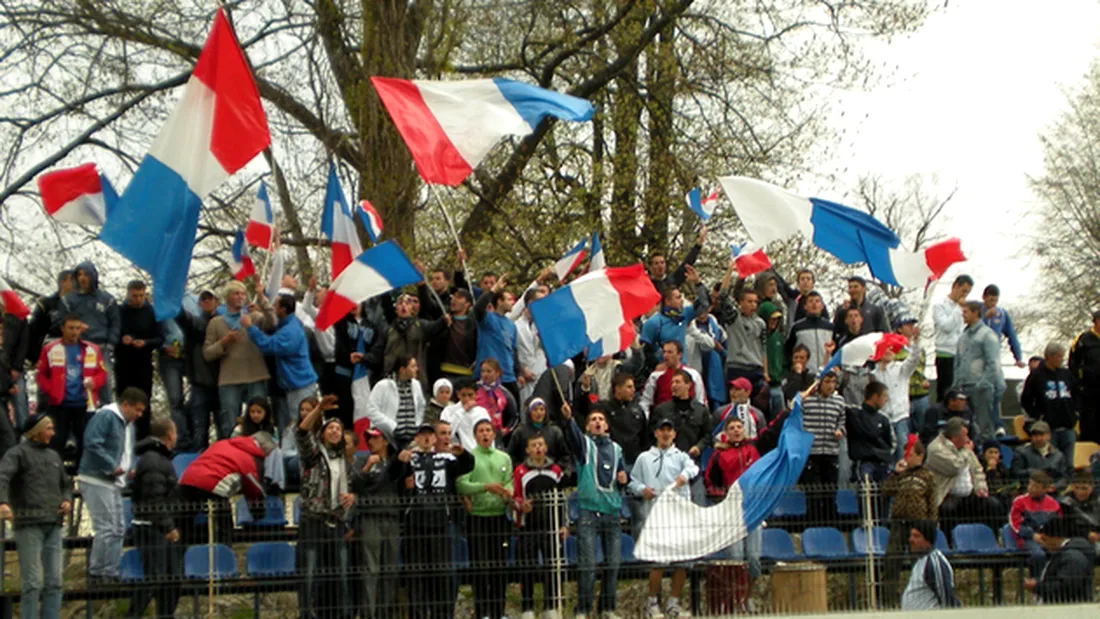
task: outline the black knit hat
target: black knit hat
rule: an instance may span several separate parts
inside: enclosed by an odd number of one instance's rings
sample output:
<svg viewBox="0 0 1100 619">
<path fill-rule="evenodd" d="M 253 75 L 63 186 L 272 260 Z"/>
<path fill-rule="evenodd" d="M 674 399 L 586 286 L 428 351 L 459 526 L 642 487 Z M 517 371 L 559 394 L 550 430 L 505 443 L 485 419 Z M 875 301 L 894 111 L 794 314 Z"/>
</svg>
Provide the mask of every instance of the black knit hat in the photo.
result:
<svg viewBox="0 0 1100 619">
<path fill-rule="evenodd" d="M 913 522 L 912 528 L 917 530 L 925 539 L 928 543 L 934 546 L 937 538 L 937 525 L 935 521 L 929 520 L 918 520 Z"/>
<path fill-rule="evenodd" d="M 1069 521 L 1063 517 L 1055 517 L 1040 526 L 1036 531 L 1048 537 L 1063 538 L 1072 537 L 1071 529 Z"/>
</svg>

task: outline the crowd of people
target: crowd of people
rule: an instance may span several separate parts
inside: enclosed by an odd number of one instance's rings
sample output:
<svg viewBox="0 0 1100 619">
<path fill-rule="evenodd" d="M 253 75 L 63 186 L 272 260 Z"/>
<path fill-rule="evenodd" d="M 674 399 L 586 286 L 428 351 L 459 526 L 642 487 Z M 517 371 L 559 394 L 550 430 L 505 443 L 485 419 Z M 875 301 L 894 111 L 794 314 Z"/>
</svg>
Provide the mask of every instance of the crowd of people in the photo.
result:
<svg viewBox="0 0 1100 619">
<path fill-rule="evenodd" d="M 1012 322 L 992 284 L 970 301 L 974 281 L 962 274 L 932 308 L 937 382 L 933 395 L 919 329 L 920 315 L 857 275 L 847 279 L 847 296 L 830 314 L 811 270 L 800 269 L 792 287 L 774 270 L 741 280 L 732 261 L 722 280 L 708 286 L 693 266 L 705 241 L 705 231 L 675 270 L 663 254 L 649 256 L 648 273 L 662 300 L 636 324 L 637 339 L 621 353 L 549 366 L 528 306 L 551 293 L 549 268 L 516 296 L 505 277 L 486 272 L 474 286 L 461 270 L 428 269 L 420 286 L 370 299 L 324 331 L 312 323 L 325 292 L 312 278 L 304 288 L 288 275 L 277 292 L 232 281 L 217 294 L 204 290 L 173 319 L 157 323 L 143 281 L 129 282 L 122 303 L 100 287 L 95 266 L 87 262 L 58 276 L 56 293 L 38 300 L 29 321 L 5 314 L 0 348 L 0 516 L 13 521 L 21 568 L 23 616 L 55 617 L 61 601 L 61 518 L 73 508 L 73 472 L 95 530 L 86 570 L 91 583 L 118 581 L 123 540 L 122 496 L 129 491 L 133 506 L 133 542 L 141 551 L 145 575 L 160 584 L 136 591 L 129 613 L 137 617 L 154 598 L 160 615 L 171 614 L 178 598 L 182 546 L 206 541 L 193 530 L 195 518 L 211 501 L 218 535 L 233 532 L 231 498 L 242 495 L 261 511 L 264 497 L 297 488 L 302 499 L 296 559 L 302 616 L 390 616 L 396 604 L 398 554 L 406 568 L 402 583 L 418 617 L 453 617 L 458 582 L 453 572 L 457 538 L 468 539 L 473 581 L 476 617 L 503 618 L 510 539 L 521 566 L 523 619 L 535 616 L 535 584 L 543 584 L 544 617 L 556 617 L 560 586 L 547 568 L 571 522 L 557 489 L 576 487 L 577 616 L 615 617 L 623 513 L 636 540 L 655 497 L 670 490 L 703 506 L 721 500 L 745 470 L 775 447 L 796 395 L 802 394 L 803 425 L 815 438 L 799 484 L 808 490 L 808 523 L 837 523 L 836 489 L 866 483 L 877 488 L 869 517 L 890 527 L 882 600 L 887 607 L 924 608 L 955 605 L 949 561 L 934 549 L 937 527 L 950 538 L 955 524 L 1010 525 L 1009 543 L 1029 552 L 1030 588 L 1046 603 L 1092 600 L 1092 566 L 1100 546 L 1100 507 L 1090 470 L 1074 470 L 1075 441 L 1100 441 L 1100 317 L 1069 347 L 1054 341 L 1034 358 L 1020 397 L 1030 437 L 1004 466 L 1001 449 L 1011 443 L 999 411 L 1006 387 L 1000 359 L 1005 338 L 1018 365 L 1025 364 Z M 858 336 L 875 332 L 901 333 L 909 344 L 872 362 L 818 374 L 830 357 Z M 662 568 L 649 574 L 647 617 L 686 617 L 679 600 L 687 571 L 677 564 L 662 606 Z M 748 564 L 738 590 L 748 590 L 761 574 L 759 528 L 727 550 L 731 558 Z M 170 458 L 180 451 L 199 454 L 178 479 Z M 167 397 L 164 409 L 147 410 L 157 375 Z M 917 559 L 907 584 L 898 580 L 907 557 Z"/>
</svg>

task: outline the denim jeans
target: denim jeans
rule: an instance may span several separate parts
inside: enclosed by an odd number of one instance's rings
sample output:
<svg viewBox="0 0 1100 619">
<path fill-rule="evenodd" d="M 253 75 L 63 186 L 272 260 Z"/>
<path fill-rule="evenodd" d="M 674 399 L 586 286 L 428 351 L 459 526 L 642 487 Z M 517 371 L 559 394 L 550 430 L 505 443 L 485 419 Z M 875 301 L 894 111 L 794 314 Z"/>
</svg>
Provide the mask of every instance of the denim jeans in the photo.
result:
<svg viewBox="0 0 1100 619">
<path fill-rule="evenodd" d="M 970 437 L 976 443 L 994 438 L 993 411 L 994 390 L 992 386 L 985 384 L 973 384 L 960 386 L 967 396 L 974 414 L 975 421 L 978 425 L 979 438 Z"/>
<path fill-rule="evenodd" d="M 1002 408 L 1003 398 L 1007 387 L 1002 376 L 999 382 L 994 388 L 992 407 L 992 421 L 994 429 L 1005 429 L 1006 427 L 1002 418 Z"/>
<path fill-rule="evenodd" d="M 169 404 L 169 408 L 172 419 L 176 419 L 183 414 L 183 381 L 185 362 L 180 359 L 174 359 L 165 355 L 158 357 L 158 367 L 162 383 L 164 387 Z"/>
<path fill-rule="evenodd" d="M 744 538 L 734 543 L 725 550 L 729 559 L 736 561 L 747 561 L 750 579 L 758 579 L 761 575 L 762 530 L 759 526 Z"/>
<path fill-rule="evenodd" d="M 178 450 L 200 452 L 208 446 L 209 440 L 210 416 L 214 415 L 215 419 L 220 418 L 219 395 L 219 390 L 217 386 L 197 385 L 192 383 L 190 387 L 190 397 L 187 408 L 188 418 L 185 422 L 185 426 L 176 423 L 181 429 L 187 427 L 186 441 L 184 433 L 180 431 Z"/>
<path fill-rule="evenodd" d="M 910 398 L 910 428 L 913 433 L 919 434 L 924 427 L 925 418 L 925 414 L 930 405 L 930 395 Z"/>
<path fill-rule="evenodd" d="M 895 460 L 899 460 L 903 457 L 905 448 L 910 430 L 909 418 L 906 418 L 893 423 L 892 425 L 897 445 L 895 451 Z"/>
<path fill-rule="evenodd" d="M 11 401 L 15 416 L 15 428 L 20 431 L 29 416 L 29 404 L 26 383 L 25 373 L 21 372 L 19 379 L 13 383 L 18 389 L 17 393 L 11 397 Z"/>
<path fill-rule="evenodd" d="M 302 401 L 312 396 L 316 396 L 318 388 L 316 383 L 312 383 L 302 388 L 287 391 L 285 395 L 286 407 L 284 414 L 286 415 L 286 419 L 277 419 L 277 427 L 281 431 L 291 424 L 291 419 L 298 419 L 298 408 Z"/>
<path fill-rule="evenodd" d="M 617 579 L 621 557 L 621 535 L 619 519 L 619 513 L 605 514 L 581 509 L 578 524 L 578 559 L 579 567 L 578 584 L 577 613 L 590 613 L 593 609 L 595 581 L 597 541 L 602 541 L 604 562 L 601 578 L 600 612 L 604 612 L 616 610 Z"/>
<path fill-rule="evenodd" d="M 781 386 L 773 386 L 769 388 L 769 417 L 773 419 L 781 412 L 785 409 L 785 402 Z"/>
<path fill-rule="evenodd" d="M 90 577 L 119 577 L 121 552 L 125 533 L 125 524 L 123 515 L 121 489 L 116 486 L 107 486 L 89 483 L 81 483 L 81 491 L 90 516 L 94 535 L 89 555 L 87 572 Z"/>
<path fill-rule="evenodd" d="M 250 383 L 224 385 L 218 386 L 218 394 L 221 407 L 221 411 L 217 419 L 217 436 L 218 440 L 230 437 L 235 426 L 238 418 L 242 413 L 242 405 L 254 397 L 262 397 L 267 396 L 266 381 L 257 381 Z"/>
<path fill-rule="evenodd" d="M 343 541 L 344 525 L 333 526 L 322 520 L 304 514 L 299 529 L 299 540 L 296 550 L 296 565 L 298 573 L 304 575 L 303 581 L 299 584 L 298 599 L 300 617 L 315 617 L 321 619 L 342 617 L 345 611 L 345 602 L 348 598 L 347 566 L 348 560 L 348 544 Z"/>
<path fill-rule="evenodd" d="M 22 525 L 14 529 L 14 534 L 20 568 L 22 600 L 20 616 L 27 619 L 49 619 L 60 617 L 62 598 L 62 528 L 59 524 Z"/>
<path fill-rule="evenodd" d="M 1072 473 L 1074 465 L 1074 459 L 1075 445 L 1077 438 L 1074 428 L 1057 428 L 1052 430 L 1051 437 L 1051 444 L 1063 453 L 1068 467 Z"/>
</svg>

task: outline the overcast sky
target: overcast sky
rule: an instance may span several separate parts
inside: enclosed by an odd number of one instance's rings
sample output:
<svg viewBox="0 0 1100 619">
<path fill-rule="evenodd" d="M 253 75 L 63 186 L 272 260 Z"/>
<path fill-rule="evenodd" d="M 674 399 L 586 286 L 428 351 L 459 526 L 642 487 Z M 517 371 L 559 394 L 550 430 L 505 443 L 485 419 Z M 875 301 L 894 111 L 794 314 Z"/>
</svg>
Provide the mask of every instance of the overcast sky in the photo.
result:
<svg viewBox="0 0 1100 619">
<path fill-rule="evenodd" d="M 832 161 L 822 162 L 822 174 L 847 169 L 851 186 L 860 173 L 878 173 L 892 179 L 915 173 L 937 176 L 944 196 L 957 184 L 958 192 L 946 211 L 950 219 L 943 231 L 961 238 L 971 261 L 948 273 L 969 272 L 981 286 L 994 281 L 1002 288 L 1002 299 L 1010 304 L 1027 295 L 1035 271 L 1022 256 L 1024 221 L 1036 202 L 1027 185 L 1027 175 L 1042 173 L 1042 155 L 1038 136 L 1065 107 L 1065 90 L 1077 87 L 1097 53 L 1100 36 L 1100 3 L 1095 0 L 1052 0 L 1044 3 L 1025 0 L 951 0 L 948 7 L 933 15 L 917 34 L 870 48 L 870 55 L 884 67 L 897 69 L 870 93 L 843 93 L 837 109 L 843 111 L 844 136 Z"/>
</svg>

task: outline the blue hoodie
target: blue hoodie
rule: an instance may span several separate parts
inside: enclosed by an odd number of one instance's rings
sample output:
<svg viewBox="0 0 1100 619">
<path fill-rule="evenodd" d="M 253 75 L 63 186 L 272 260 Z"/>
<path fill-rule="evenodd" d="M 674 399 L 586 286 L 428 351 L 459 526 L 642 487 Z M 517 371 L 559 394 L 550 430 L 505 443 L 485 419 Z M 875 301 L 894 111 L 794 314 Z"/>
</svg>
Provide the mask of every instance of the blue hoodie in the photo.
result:
<svg viewBox="0 0 1100 619">
<path fill-rule="evenodd" d="M 263 354 L 276 356 L 276 375 L 278 385 L 286 391 L 290 391 L 306 387 L 317 382 L 318 378 L 310 360 L 308 341 L 303 327 L 297 316 L 291 315 L 280 320 L 276 331 L 271 335 L 265 334 L 253 324 L 247 329 L 251 340 Z"/>
<path fill-rule="evenodd" d="M 120 321 L 119 308 L 113 296 L 99 289 L 98 271 L 91 261 L 78 264 L 74 270 L 74 290 L 64 297 L 63 302 L 68 312 L 78 315 L 88 328 L 81 337 L 108 349 L 113 349 L 120 339 Z M 90 279 L 90 290 L 87 294 L 81 291 L 77 278 L 77 271 L 84 271 Z"/>
</svg>

